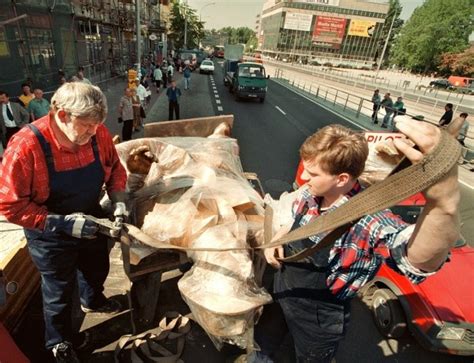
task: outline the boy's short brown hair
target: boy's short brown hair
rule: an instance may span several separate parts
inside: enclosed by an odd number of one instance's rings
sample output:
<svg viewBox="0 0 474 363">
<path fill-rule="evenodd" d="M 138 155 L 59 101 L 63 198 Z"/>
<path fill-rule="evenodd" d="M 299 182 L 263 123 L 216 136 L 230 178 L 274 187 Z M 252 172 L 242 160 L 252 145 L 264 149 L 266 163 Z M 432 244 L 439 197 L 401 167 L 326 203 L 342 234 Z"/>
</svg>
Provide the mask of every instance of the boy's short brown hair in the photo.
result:
<svg viewBox="0 0 474 363">
<path fill-rule="evenodd" d="M 332 175 L 338 175 L 342 173 L 347 173 L 357 179 L 363 172 L 368 154 L 368 145 L 363 133 L 357 132 L 337 124 L 324 127 L 306 139 L 300 149 L 300 155 L 303 161 L 311 161 L 316 160 L 320 167 L 326 172 Z"/>
</svg>

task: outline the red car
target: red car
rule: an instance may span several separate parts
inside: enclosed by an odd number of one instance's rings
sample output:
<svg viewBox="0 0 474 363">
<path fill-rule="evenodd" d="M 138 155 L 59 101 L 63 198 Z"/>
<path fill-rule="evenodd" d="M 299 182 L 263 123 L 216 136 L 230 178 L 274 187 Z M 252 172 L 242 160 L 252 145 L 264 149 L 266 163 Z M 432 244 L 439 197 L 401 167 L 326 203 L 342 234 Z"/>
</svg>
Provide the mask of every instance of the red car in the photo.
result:
<svg viewBox="0 0 474 363">
<path fill-rule="evenodd" d="M 383 336 L 391 338 L 400 338 L 409 330 L 420 344 L 428 350 L 459 355 L 474 355 L 474 248 L 468 246 L 464 240 L 459 240 L 452 250 L 449 261 L 435 274 L 418 285 L 411 283 L 405 276 L 400 274 L 383 264 L 374 279 L 364 287 L 361 293 L 366 301 L 370 302 L 376 326 Z M 425 198 L 419 193 L 390 209 L 408 223 L 415 223 L 425 204 Z M 301 160 L 297 172 L 294 185 L 296 189 L 306 182 L 301 177 L 304 168 Z M 376 250 L 380 255 L 388 256 L 387 248 L 381 248 Z"/>
</svg>

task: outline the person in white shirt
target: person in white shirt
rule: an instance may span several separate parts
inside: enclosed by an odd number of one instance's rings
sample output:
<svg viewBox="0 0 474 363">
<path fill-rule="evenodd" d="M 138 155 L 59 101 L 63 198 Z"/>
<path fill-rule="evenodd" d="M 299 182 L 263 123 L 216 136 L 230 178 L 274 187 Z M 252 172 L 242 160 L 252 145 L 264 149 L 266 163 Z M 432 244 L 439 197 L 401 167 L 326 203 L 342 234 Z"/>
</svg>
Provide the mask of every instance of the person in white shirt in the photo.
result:
<svg viewBox="0 0 474 363">
<path fill-rule="evenodd" d="M 29 118 L 30 116 L 27 110 L 23 108 L 19 103 L 10 103 L 8 93 L 0 90 L 0 105 L 1 109 L 0 116 L 0 139 L 2 144 L 5 149 L 11 137 L 25 125 L 29 122 Z"/>
<path fill-rule="evenodd" d="M 141 83 L 139 79 L 136 79 L 135 84 L 136 82 L 137 89 L 136 87 L 136 92 L 142 106 L 143 108 L 145 105 L 145 100 L 147 96 L 147 92 L 146 89 Z"/>
<path fill-rule="evenodd" d="M 157 91 L 159 94 L 161 84 L 163 77 L 162 71 L 161 70 L 159 66 L 157 66 L 154 71 L 153 74 L 155 81 Z"/>
<path fill-rule="evenodd" d="M 170 63 L 168 66 L 167 70 L 168 74 L 168 81 L 169 83 L 172 78 L 174 73 L 174 69 L 172 64 Z"/>
</svg>

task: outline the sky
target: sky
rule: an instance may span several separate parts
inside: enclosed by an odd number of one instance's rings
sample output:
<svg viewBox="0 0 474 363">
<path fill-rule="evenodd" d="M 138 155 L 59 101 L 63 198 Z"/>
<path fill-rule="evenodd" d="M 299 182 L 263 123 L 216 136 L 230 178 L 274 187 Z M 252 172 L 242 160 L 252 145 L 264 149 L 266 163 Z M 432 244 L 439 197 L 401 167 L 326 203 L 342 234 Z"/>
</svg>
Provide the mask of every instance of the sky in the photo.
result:
<svg viewBox="0 0 474 363">
<path fill-rule="evenodd" d="M 206 22 L 205 29 L 219 29 L 228 26 L 237 27 L 246 26 L 255 29 L 255 16 L 260 13 L 263 4 L 266 0 L 187 0 L 189 6 L 196 10 L 197 15 L 201 15 L 202 21 Z M 399 0 L 403 7 L 401 18 L 407 20 L 416 7 L 422 4 L 425 0 Z"/>
</svg>

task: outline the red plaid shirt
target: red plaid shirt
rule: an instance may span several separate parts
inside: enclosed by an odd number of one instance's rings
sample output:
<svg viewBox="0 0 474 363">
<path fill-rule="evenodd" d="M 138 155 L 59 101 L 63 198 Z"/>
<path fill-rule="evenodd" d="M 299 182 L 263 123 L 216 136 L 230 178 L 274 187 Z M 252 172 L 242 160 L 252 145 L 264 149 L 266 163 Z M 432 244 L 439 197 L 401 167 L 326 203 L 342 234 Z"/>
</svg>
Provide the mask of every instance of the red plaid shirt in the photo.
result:
<svg viewBox="0 0 474 363">
<path fill-rule="evenodd" d="M 49 176 L 46 161 L 39 141 L 29 128 L 22 128 L 10 141 L 5 151 L 0 169 L 0 212 L 11 222 L 27 228 L 43 229 L 46 217 L 48 213 L 45 203 L 49 196 Z M 33 123 L 49 143 L 52 151 L 56 171 L 64 171 L 84 167 L 95 161 L 91 142 L 85 145 L 80 146 L 78 150 L 74 152 L 61 146 L 54 135 L 50 125 L 49 114 Z M 121 164 L 110 134 L 104 125 L 100 125 L 97 130 L 96 137 L 100 158 L 105 174 L 104 183 L 105 181 L 108 193 L 125 190 L 127 176 L 124 168 Z"/>
<path fill-rule="evenodd" d="M 343 300 L 353 297 L 363 286 L 375 276 L 382 263 L 386 263 L 391 268 L 407 277 L 414 283 L 419 283 L 435 272 L 426 273 L 412 266 L 408 260 L 406 250 L 407 245 L 412 233 L 414 225 L 408 225 L 389 210 L 384 210 L 373 214 L 363 217 L 340 238 L 334 244 L 329 257 L 329 273 L 326 281 L 329 289 L 339 298 Z M 298 196 L 294 202 L 292 212 L 294 217 L 304 214 L 300 221 L 300 227 L 307 224 L 322 214 L 328 213 L 346 202 L 362 190 L 360 184 L 356 183 L 351 191 L 330 208 L 320 214 L 321 198 L 312 196 L 307 187 L 303 186 Z M 386 258 L 374 251 L 379 247 L 387 248 L 390 256 Z M 309 237 L 315 244 L 319 243 L 326 233 Z"/>
</svg>

